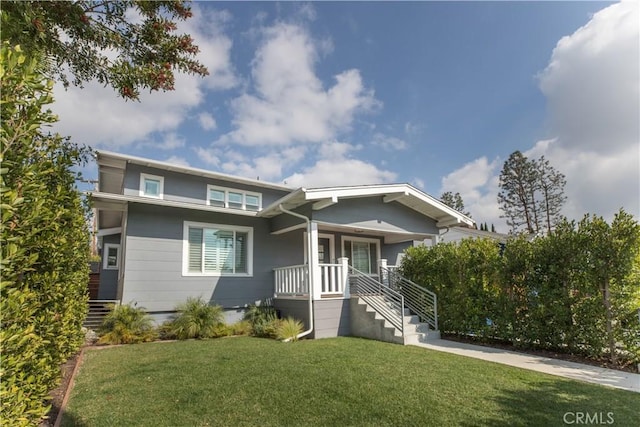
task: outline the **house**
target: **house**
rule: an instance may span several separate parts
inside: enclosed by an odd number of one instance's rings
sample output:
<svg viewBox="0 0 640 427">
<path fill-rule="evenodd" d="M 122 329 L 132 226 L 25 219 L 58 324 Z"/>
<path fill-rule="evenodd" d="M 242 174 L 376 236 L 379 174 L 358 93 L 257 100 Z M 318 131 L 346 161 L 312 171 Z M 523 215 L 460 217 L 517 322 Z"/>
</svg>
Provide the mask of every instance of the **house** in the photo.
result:
<svg viewBox="0 0 640 427">
<path fill-rule="evenodd" d="M 160 323 L 174 313 L 175 305 L 190 297 L 201 297 L 224 308 L 229 322 L 239 319 L 247 305 L 270 299 L 283 316 L 291 315 L 304 321 L 314 337 L 349 335 L 359 328 L 351 303 L 352 295 L 368 295 L 372 306 L 382 302 L 376 311 L 384 312 L 396 298 L 396 311 L 404 315 L 408 305 L 391 284 L 403 279 L 393 274 L 386 260 L 396 260 L 399 254 L 416 241 L 436 238 L 442 229 L 458 224 L 474 224 L 472 220 L 408 184 L 394 184 L 292 189 L 281 185 L 125 155 L 101 151 L 96 155 L 99 172 L 98 188 L 91 196 L 96 211 L 102 259 L 98 298 L 136 304 L 144 308 Z M 431 326 L 437 330 L 437 315 L 429 315 L 436 323 Z M 384 286 L 382 291 L 362 291 Z M 372 301 L 374 293 L 381 301 Z"/>
</svg>

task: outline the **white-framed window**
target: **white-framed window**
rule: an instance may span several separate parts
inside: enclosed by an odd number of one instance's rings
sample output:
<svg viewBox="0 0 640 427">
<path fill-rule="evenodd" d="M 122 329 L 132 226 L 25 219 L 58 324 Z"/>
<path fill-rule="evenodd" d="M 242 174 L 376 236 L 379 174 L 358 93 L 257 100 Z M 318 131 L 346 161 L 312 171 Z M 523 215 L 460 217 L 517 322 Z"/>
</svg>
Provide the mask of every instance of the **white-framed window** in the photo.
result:
<svg viewBox="0 0 640 427">
<path fill-rule="evenodd" d="M 356 237 L 350 236 L 342 236 L 342 256 L 349 259 L 348 263 L 355 269 L 360 271 L 366 274 L 377 275 L 377 265 L 380 258 L 380 240 L 373 238 Z"/>
<path fill-rule="evenodd" d="M 115 270 L 119 268 L 120 252 L 120 244 L 106 243 L 103 246 L 103 269 L 108 270 Z"/>
<path fill-rule="evenodd" d="M 223 187 L 208 185 L 207 188 L 207 204 L 211 206 L 221 207 L 233 209 L 237 209 L 256 212 L 262 209 L 261 203 L 262 201 L 261 194 Z"/>
<path fill-rule="evenodd" d="M 253 228 L 249 227 L 191 222 L 184 222 L 183 241 L 183 275 L 192 276 L 251 276 L 253 264 Z"/>
<path fill-rule="evenodd" d="M 142 173 L 140 175 L 140 196 L 156 198 L 162 199 L 164 195 L 163 191 L 164 189 L 164 177 L 160 176 Z"/>
</svg>

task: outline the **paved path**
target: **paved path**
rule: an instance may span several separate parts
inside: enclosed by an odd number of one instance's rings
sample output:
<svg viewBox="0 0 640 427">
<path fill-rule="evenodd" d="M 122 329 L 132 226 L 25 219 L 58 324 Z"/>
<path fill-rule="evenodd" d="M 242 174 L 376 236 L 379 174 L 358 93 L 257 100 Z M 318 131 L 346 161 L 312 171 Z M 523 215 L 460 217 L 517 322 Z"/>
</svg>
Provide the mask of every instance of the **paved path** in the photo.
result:
<svg viewBox="0 0 640 427">
<path fill-rule="evenodd" d="M 640 393 L 640 374 L 637 374 L 555 359 L 508 351 L 500 349 L 439 339 L 425 343 L 415 344 L 415 345 L 433 350 L 446 352 L 531 370 L 572 379 L 609 386 Z"/>
</svg>

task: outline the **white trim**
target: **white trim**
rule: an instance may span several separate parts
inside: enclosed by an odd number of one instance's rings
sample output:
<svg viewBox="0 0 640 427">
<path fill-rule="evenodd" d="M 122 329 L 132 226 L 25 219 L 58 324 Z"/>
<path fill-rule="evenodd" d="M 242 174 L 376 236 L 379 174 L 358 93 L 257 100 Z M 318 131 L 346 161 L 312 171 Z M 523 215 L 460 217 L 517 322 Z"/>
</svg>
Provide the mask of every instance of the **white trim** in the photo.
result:
<svg viewBox="0 0 640 427">
<path fill-rule="evenodd" d="M 182 276 L 203 277 L 207 276 L 224 277 L 253 277 L 253 227 L 239 226 L 235 225 L 223 224 L 204 223 L 198 222 L 184 221 L 183 226 L 183 239 L 182 262 Z M 247 273 L 233 273 L 211 272 L 204 272 L 196 273 L 188 271 L 188 263 L 189 259 L 188 254 L 189 250 L 188 239 L 188 233 L 189 227 L 208 229 L 215 229 L 238 232 L 244 232 L 248 234 L 247 251 Z"/>
<path fill-rule="evenodd" d="M 375 238 L 365 237 L 346 235 L 341 235 L 341 256 L 349 259 L 350 265 L 353 265 L 352 253 L 346 255 L 345 250 L 345 241 L 348 240 L 352 242 L 357 242 L 376 243 L 376 262 L 381 259 L 381 239 Z M 376 270 L 377 266 L 372 265 L 370 275 L 377 275 Z"/>
<path fill-rule="evenodd" d="M 98 192 L 86 192 L 85 194 L 91 195 L 94 203 L 97 202 L 131 202 L 168 207 L 172 207 L 211 212 L 217 212 L 243 216 L 247 216 L 254 217 L 258 215 L 258 212 L 252 211 L 246 211 L 235 209 L 220 208 L 203 204 L 189 203 L 178 201 L 137 196 Z"/>
<path fill-rule="evenodd" d="M 219 186 L 210 184 L 208 184 L 207 187 L 205 199 L 206 201 L 206 205 L 211 206 L 210 195 L 211 190 L 215 190 L 220 191 L 224 193 L 224 208 L 229 209 L 242 210 L 250 212 L 258 212 L 262 210 L 262 194 L 258 192 L 247 191 L 235 188 Z M 229 206 L 229 193 L 237 193 L 242 195 L 242 204 L 241 208 L 233 208 Z M 253 196 L 258 198 L 258 210 L 248 210 L 247 207 L 246 200 L 247 196 Z"/>
<path fill-rule="evenodd" d="M 338 197 L 334 196 L 333 197 L 322 200 L 317 202 L 312 205 L 312 209 L 315 211 L 320 210 L 338 203 Z"/>
<path fill-rule="evenodd" d="M 318 233 L 318 238 L 322 238 L 329 239 L 329 243 L 330 247 L 329 251 L 330 263 L 336 263 L 335 250 L 335 235 L 326 233 Z M 305 231 L 303 234 L 304 260 L 305 265 L 308 261 L 308 248 L 307 250 L 308 245 L 307 241 L 308 237 L 308 232 Z"/>
<path fill-rule="evenodd" d="M 164 193 L 164 177 L 162 176 L 155 175 L 144 173 L 140 173 L 139 196 L 144 197 L 159 199 L 163 199 Z M 157 181 L 159 182 L 159 195 L 150 195 L 145 193 L 145 180 L 147 179 Z"/>
<path fill-rule="evenodd" d="M 119 169 L 124 169 L 124 163 L 116 161 L 121 161 L 164 170 L 185 173 L 191 175 L 227 181 L 239 184 L 255 185 L 261 187 L 274 189 L 282 191 L 292 191 L 291 187 L 286 186 L 259 180 L 255 180 L 211 171 L 203 169 L 198 169 L 160 161 L 101 150 L 96 152 L 97 162 L 99 166 L 104 165 L 116 164 Z"/>
<path fill-rule="evenodd" d="M 122 227 L 113 227 L 115 228 L 110 228 L 99 230 L 98 229 L 97 236 L 100 237 L 110 235 L 120 234 L 122 229 Z"/>
<path fill-rule="evenodd" d="M 120 244 L 110 243 L 104 243 L 102 250 L 103 266 L 103 270 L 118 270 L 120 263 Z M 112 266 L 108 264 L 108 252 L 110 248 L 114 248 L 117 250 L 116 255 L 116 265 Z"/>
</svg>

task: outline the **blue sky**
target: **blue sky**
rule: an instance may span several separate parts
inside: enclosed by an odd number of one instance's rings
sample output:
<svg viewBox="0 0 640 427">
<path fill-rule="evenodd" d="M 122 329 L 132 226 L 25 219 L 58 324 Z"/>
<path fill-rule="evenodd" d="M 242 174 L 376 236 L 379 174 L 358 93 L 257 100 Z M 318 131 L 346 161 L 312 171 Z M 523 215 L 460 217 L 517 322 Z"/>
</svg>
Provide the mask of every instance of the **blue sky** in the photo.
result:
<svg viewBox="0 0 640 427">
<path fill-rule="evenodd" d="M 471 215 L 478 221 L 495 223 L 499 231 L 507 231 L 496 203 L 497 179 L 504 160 L 516 149 L 534 157 L 544 155 L 568 178 L 566 216 L 579 219 L 588 212 L 610 217 L 621 207 L 640 217 L 639 57 L 638 2 L 600 2 L 325 2 L 304 3 L 244 2 L 194 2 L 194 17 L 179 29 L 192 34 L 202 49 L 201 58 L 212 74 L 205 79 L 180 75 L 175 92 L 144 94 L 141 103 L 124 102 L 111 90 L 90 82 L 83 90 L 56 88 L 56 111 L 60 117 L 57 131 L 97 148 L 291 185 L 308 187 L 406 181 L 437 197 L 444 191 L 460 192 Z M 90 168 L 84 175 L 95 178 L 95 168 Z"/>
</svg>

